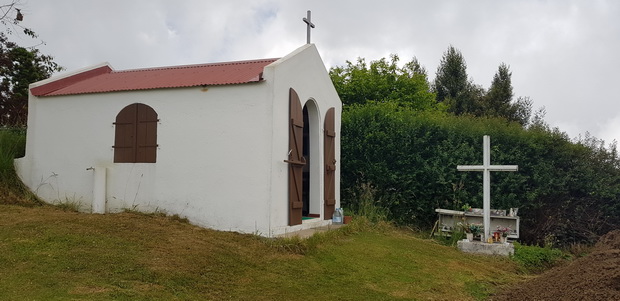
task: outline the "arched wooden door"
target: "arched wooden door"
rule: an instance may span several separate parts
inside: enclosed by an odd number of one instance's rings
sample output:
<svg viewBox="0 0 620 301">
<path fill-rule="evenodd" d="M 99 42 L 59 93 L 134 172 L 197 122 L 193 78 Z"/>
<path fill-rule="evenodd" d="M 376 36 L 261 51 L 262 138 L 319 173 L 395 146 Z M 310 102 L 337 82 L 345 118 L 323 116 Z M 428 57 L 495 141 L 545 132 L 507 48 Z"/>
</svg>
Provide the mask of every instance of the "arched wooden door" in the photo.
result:
<svg viewBox="0 0 620 301">
<path fill-rule="evenodd" d="M 327 111 L 324 126 L 324 206 L 324 219 L 331 219 L 335 209 L 335 179 L 336 181 L 335 172 L 336 168 L 335 149 L 335 139 L 336 135 L 335 130 L 335 108 L 332 107 Z"/>
<path fill-rule="evenodd" d="M 302 224 L 303 196 L 303 168 L 306 163 L 303 153 L 303 129 L 304 125 L 303 118 L 303 112 L 299 98 L 294 89 L 290 88 L 289 93 L 289 149 L 287 162 L 289 166 L 288 170 L 289 210 L 289 225 Z"/>
</svg>

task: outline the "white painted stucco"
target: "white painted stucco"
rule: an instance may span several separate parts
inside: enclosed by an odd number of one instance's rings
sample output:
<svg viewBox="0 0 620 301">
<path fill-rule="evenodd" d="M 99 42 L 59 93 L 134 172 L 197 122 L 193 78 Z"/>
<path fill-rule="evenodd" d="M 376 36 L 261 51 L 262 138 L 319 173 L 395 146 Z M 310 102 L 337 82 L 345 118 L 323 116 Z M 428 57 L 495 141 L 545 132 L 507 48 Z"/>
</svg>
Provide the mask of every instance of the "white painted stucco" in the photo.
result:
<svg viewBox="0 0 620 301">
<path fill-rule="evenodd" d="M 80 202 L 83 211 L 98 210 L 93 191 L 101 191 L 101 182 L 95 186 L 96 170 L 105 170 L 105 212 L 116 212 L 128 209 L 150 212 L 158 211 L 187 217 L 192 223 L 209 228 L 271 236 L 331 222 L 323 219 L 295 226 L 288 226 L 288 168 L 284 161 L 288 155 L 288 88 L 296 89 L 303 105 L 309 101 L 311 159 L 311 211 L 323 215 L 323 125 L 326 111 L 331 107 L 336 108 L 336 159 L 340 158 L 340 131 L 341 103 L 315 46 L 308 44 L 264 68 L 263 82 L 238 85 L 181 88 L 44 97 L 30 95 L 26 152 L 25 157 L 15 160 L 18 174 L 26 185 L 47 202 Z M 157 163 L 113 163 L 114 125 L 115 117 L 124 107 L 134 103 L 147 104 L 159 114 L 158 135 Z M 340 163 L 336 164 L 336 207 L 339 207 Z M 52 79 L 30 85 L 35 87 L 56 79 Z"/>
</svg>

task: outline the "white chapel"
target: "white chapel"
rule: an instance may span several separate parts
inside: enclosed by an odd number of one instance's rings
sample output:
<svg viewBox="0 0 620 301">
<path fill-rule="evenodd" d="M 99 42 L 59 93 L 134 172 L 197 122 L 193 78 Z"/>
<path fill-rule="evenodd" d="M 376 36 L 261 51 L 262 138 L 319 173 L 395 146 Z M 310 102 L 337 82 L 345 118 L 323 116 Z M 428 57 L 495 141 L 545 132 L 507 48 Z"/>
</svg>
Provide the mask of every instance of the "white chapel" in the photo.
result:
<svg viewBox="0 0 620 301">
<path fill-rule="evenodd" d="M 271 237 L 293 231 L 330 224 L 334 208 L 340 207 L 340 124 L 342 105 L 315 44 L 306 44 L 282 58 L 128 70 L 115 70 L 107 63 L 53 77 L 30 85 L 26 155 L 16 160 L 16 168 L 21 180 L 39 197 L 48 203 L 78 202 L 84 212 L 111 213 L 128 209 L 149 212 L 157 211 L 188 218 L 191 223 L 213 229 L 251 233 Z"/>
</svg>

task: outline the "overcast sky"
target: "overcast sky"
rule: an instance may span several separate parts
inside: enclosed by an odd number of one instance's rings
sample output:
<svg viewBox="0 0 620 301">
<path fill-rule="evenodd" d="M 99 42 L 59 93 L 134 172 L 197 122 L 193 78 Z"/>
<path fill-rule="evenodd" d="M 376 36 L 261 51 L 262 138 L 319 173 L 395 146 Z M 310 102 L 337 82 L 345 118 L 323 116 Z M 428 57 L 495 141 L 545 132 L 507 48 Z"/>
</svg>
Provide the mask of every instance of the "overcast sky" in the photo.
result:
<svg viewBox="0 0 620 301">
<path fill-rule="evenodd" d="M 108 61 L 117 70 L 161 66 L 279 57 L 283 56 L 306 43 L 306 26 L 302 20 L 308 10 L 312 10 L 312 20 L 316 27 L 312 32 L 312 42 L 316 44 L 327 67 L 342 65 L 359 57 L 371 61 L 397 53 L 404 62 L 415 56 L 426 68 L 432 81 L 443 52 L 452 44 L 461 51 L 467 62 L 469 76 L 478 84 L 488 88 L 499 65 L 504 62 L 510 66 L 515 97 L 530 96 L 536 108 L 544 106 L 547 112 L 546 121 L 566 132 L 572 137 L 588 132 L 607 141 L 620 140 L 620 97 L 617 91 L 620 86 L 620 0 L 539 0 L 501 1 L 493 0 L 403 1 L 320 0 L 306 1 L 284 0 L 225 1 L 202 0 L 22 0 L 20 5 L 24 14 L 23 25 L 34 30 L 46 44 L 39 47 L 43 53 L 54 56 L 55 61 L 70 71 Z M 36 43 L 25 37 L 13 37 L 22 46 Z"/>
</svg>

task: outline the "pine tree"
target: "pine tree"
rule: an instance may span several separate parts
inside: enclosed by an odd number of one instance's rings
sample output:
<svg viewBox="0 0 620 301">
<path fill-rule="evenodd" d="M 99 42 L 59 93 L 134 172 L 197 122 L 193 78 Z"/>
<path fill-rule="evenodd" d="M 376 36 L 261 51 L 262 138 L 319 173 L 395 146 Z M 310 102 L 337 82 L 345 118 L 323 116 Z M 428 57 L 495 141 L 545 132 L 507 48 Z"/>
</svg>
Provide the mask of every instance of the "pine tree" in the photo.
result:
<svg viewBox="0 0 620 301">
<path fill-rule="evenodd" d="M 433 87 L 436 97 L 436 102 L 445 102 L 448 111 L 457 115 L 462 115 L 466 114 L 479 116 L 481 109 L 481 98 L 485 93 L 484 89 L 480 86 L 476 85 L 468 79 L 466 62 L 461 52 L 451 45 L 444 54 L 436 72 L 436 76 Z"/>
<path fill-rule="evenodd" d="M 499 67 L 493 78 L 493 80 L 484 100 L 484 108 L 486 115 L 496 117 L 504 117 L 508 119 L 512 116 L 511 104 L 513 97 L 513 88 L 511 82 L 511 76 L 512 74 L 509 69 L 509 66 L 502 62 Z"/>
<path fill-rule="evenodd" d="M 469 84 L 468 82 L 467 67 L 465 60 L 461 52 L 451 45 L 450 45 L 447 51 L 444 53 L 437 70 L 434 85 L 434 89 L 436 93 L 436 99 L 438 102 L 442 102 L 449 98 L 456 99 L 467 92 Z"/>
</svg>

